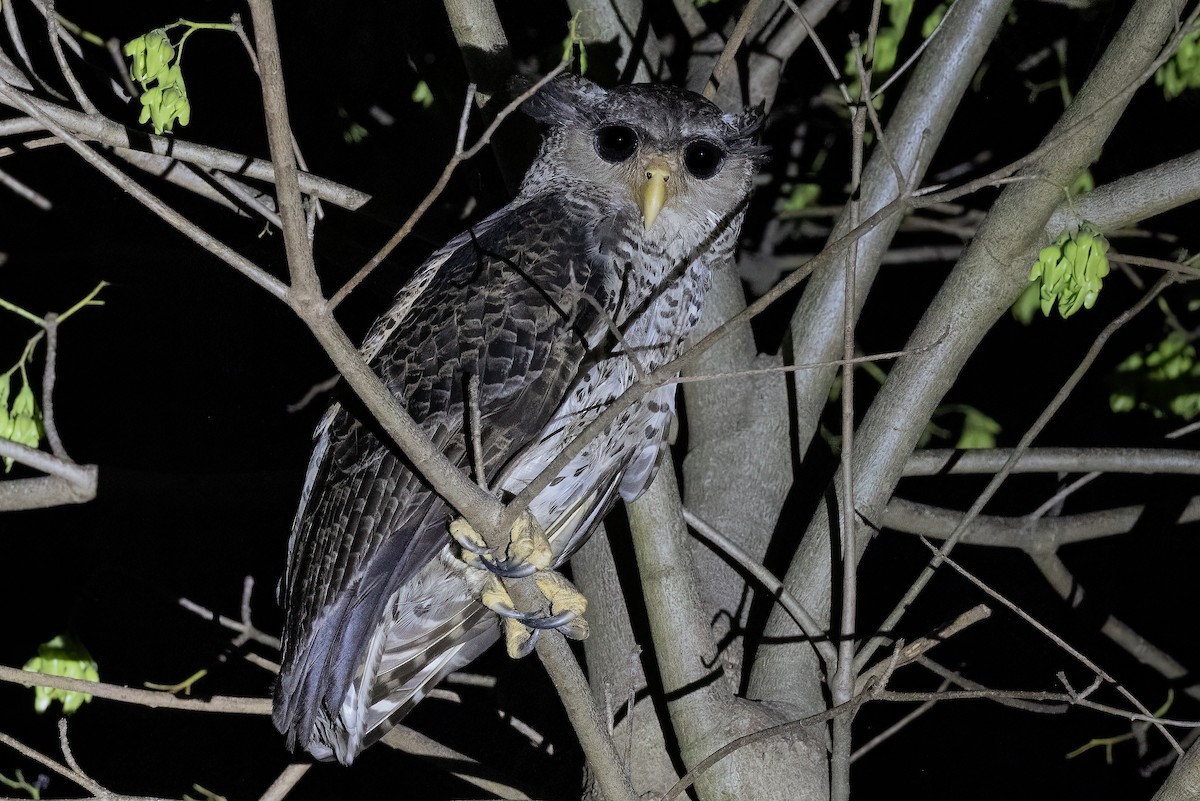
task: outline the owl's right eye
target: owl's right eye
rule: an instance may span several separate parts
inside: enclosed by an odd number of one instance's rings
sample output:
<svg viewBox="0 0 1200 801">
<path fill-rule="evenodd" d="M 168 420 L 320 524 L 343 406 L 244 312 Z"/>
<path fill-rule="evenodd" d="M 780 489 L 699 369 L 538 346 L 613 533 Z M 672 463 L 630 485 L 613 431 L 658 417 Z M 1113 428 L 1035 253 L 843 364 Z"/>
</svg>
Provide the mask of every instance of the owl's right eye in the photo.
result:
<svg viewBox="0 0 1200 801">
<path fill-rule="evenodd" d="M 631 157 L 637 149 L 638 139 L 636 132 L 630 127 L 622 125 L 609 125 L 601 128 L 596 132 L 595 141 L 595 149 L 602 159 L 611 163 L 619 163 L 625 161 Z"/>
</svg>

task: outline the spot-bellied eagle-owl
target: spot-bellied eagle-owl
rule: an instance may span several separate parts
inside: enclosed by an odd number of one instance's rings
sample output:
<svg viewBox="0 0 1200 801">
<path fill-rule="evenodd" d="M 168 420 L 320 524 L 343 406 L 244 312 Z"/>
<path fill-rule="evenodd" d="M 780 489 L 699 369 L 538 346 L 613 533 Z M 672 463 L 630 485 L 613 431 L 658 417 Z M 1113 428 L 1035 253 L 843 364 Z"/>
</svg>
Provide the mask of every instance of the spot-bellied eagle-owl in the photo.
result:
<svg viewBox="0 0 1200 801">
<path fill-rule="evenodd" d="M 678 356 L 700 314 L 712 271 L 730 259 L 762 149 L 754 139 L 761 113 L 724 114 L 699 95 L 666 85 L 634 85 L 605 90 L 582 78 L 563 76 L 549 83 L 523 107 L 548 130 L 515 200 L 436 252 L 415 274 L 363 341 L 362 353 L 376 373 L 453 464 L 472 474 L 476 455 L 482 460 L 487 486 L 503 499 L 520 492 L 613 401 L 644 374 Z M 477 656 L 500 636 L 496 613 L 480 602 L 480 593 L 498 564 L 449 531 L 456 514 L 371 425 L 336 404 L 321 421 L 293 530 L 281 598 L 285 611 L 281 673 L 275 695 L 275 722 L 293 748 L 346 763 L 385 733 L 443 677 Z M 556 568 L 574 553 L 619 498 L 636 499 L 654 476 L 675 406 L 676 387 L 668 384 L 645 393 L 581 451 L 533 500 L 528 510 L 551 544 L 541 568 Z M 477 386 L 479 433 L 471 435 L 470 384 Z"/>
</svg>

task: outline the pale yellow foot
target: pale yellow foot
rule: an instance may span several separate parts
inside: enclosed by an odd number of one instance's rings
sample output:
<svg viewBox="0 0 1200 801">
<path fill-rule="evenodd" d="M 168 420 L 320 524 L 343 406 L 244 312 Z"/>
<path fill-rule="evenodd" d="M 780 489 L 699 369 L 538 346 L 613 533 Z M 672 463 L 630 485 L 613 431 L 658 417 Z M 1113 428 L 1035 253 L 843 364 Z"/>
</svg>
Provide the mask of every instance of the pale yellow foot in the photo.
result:
<svg viewBox="0 0 1200 801">
<path fill-rule="evenodd" d="M 589 630 L 587 622 L 584 618 L 588 603 L 587 598 L 568 580 L 559 571 L 547 570 L 535 574 L 534 580 L 539 589 L 549 602 L 551 616 L 567 612 L 573 613 L 574 617 L 557 629 L 571 639 L 582 640 L 588 636 Z"/>
<path fill-rule="evenodd" d="M 525 512 L 514 523 L 510 533 L 510 543 L 506 552 L 507 557 L 514 562 L 524 562 L 534 565 L 539 571 L 548 569 L 553 561 L 553 553 L 549 542 L 541 526 L 529 512 Z"/>
<path fill-rule="evenodd" d="M 588 624 L 582 617 L 587 607 L 587 600 L 566 578 L 549 566 L 553 563 L 554 554 L 542 528 L 531 514 L 526 512 L 513 524 L 503 563 L 497 560 L 482 537 L 464 519 L 457 519 L 450 523 L 450 534 L 462 549 L 458 557 L 470 567 L 487 574 L 476 587 L 482 586 L 480 601 L 501 617 L 508 654 L 517 659 L 530 653 L 536 644 L 538 629 L 554 628 L 571 639 L 584 639 L 588 634 Z M 541 616 L 518 612 L 500 577 L 532 576 L 537 586 L 545 598 L 548 612 Z"/>
</svg>

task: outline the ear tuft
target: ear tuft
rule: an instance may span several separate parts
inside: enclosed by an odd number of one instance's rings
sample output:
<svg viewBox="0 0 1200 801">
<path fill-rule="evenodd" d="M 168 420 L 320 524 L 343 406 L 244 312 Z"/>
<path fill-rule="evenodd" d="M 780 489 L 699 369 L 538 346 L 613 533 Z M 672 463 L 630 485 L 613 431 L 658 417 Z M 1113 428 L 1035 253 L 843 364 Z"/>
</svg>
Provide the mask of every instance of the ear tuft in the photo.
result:
<svg viewBox="0 0 1200 801">
<path fill-rule="evenodd" d="M 554 79 L 523 104 L 522 109 L 537 121 L 547 124 L 558 125 L 585 118 L 594 107 L 605 99 L 607 92 L 596 84 L 584 78 L 569 74 L 563 74 Z M 510 81 L 510 90 L 517 94 L 527 89 L 531 85 L 527 77 Z"/>
<path fill-rule="evenodd" d="M 751 137 L 757 133 L 763 122 L 765 115 L 765 103 L 761 102 L 755 106 L 747 108 L 737 114 L 722 114 L 722 121 L 734 131 L 734 135 L 739 138 Z"/>
</svg>

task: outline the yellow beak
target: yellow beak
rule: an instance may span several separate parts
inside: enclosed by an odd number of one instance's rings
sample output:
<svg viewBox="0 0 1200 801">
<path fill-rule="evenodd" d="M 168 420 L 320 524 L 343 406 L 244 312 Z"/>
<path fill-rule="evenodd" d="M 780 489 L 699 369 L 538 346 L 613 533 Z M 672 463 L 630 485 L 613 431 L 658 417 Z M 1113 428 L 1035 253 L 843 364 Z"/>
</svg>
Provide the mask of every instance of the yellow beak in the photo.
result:
<svg viewBox="0 0 1200 801">
<path fill-rule="evenodd" d="M 645 181 L 639 194 L 639 205 L 642 212 L 645 229 L 649 229 L 654 222 L 666 201 L 668 185 L 671 175 L 671 170 L 665 159 L 660 157 L 654 159 L 646 166 Z"/>
</svg>

